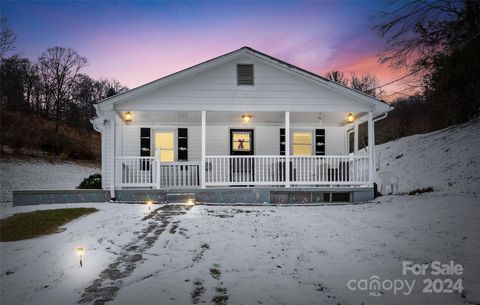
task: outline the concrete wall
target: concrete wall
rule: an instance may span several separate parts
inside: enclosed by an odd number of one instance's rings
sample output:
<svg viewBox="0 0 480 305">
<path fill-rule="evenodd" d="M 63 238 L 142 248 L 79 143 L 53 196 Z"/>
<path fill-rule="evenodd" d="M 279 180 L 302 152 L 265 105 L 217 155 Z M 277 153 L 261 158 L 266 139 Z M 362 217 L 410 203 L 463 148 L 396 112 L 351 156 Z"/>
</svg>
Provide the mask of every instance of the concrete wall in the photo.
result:
<svg viewBox="0 0 480 305">
<path fill-rule="evenodd" d="M 373 199 L 373 188 L 357 188 L 353 189 L 349 188 L 292 188 L 288 189 L 284 188 L 217 188 L 182 190 L 116 190 L 116 202 L 145 203 L 148 199 L 156 203 L 167 203 L 168 194 L 186 194 L 195 196 L 197 203 L 232 204 L 330 204 L 335 193 L 342 195 L 346 199 L 335 203 L 345 203 L 352 202 L 356 203 L 368 201 Z M 105 190 L 76 190 L 42 191 L 13 191 L 13 206 L 48 204 L 77 203 L 90 202 L 108 202 L 110 197 L 109 191 Z"/>
</svg>

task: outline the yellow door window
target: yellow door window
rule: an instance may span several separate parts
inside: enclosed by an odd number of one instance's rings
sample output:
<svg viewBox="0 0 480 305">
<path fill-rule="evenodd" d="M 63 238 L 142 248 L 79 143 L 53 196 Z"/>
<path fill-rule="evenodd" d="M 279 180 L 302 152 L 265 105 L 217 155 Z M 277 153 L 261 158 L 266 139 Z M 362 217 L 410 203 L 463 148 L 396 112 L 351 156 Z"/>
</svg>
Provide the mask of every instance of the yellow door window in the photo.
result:
<svg viewBox="0 0 480 305">
<path fill-rule="evenodd" d="M 312 145 L 313 139 L 312 132 L 304 131 L 302 132 L 293 132 L 293 137 L 292 141 L 293 153 L 294 156 L 307 156 L 312 155 Z"/>
<path fill-rule="evenodd" d="M 232 145 L 232 151 L 243 152 L 250 152 L 251 150 L 251 136 L 252 136 L 251 132 L 235 131 L 233 132 Z"/>
<path fill-rule="evenodd" d="M 174 132 L 156 132 L 155 135 L 155 157 L 157 153 L 157 148 L 160 148 L 160 161 L 163 162 L 174 162 Z"/>
</svg>

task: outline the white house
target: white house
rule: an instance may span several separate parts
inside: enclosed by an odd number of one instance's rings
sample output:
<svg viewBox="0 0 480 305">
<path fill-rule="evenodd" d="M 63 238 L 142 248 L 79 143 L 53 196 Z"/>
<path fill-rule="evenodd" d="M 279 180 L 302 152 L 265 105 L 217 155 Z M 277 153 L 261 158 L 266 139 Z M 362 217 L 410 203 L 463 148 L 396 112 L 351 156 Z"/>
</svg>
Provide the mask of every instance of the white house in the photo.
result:
<svg viewBox="0 0 480 305">
<path fill-rule="evenodd" d="M 368 148 L 374 147 L 374 122 L 385 117 L 392 107 L 382 101 L 247 47 L 239 49 L 101 101 L 96 107 L 97 117 L 92 121 L 94 128 L 102 134 L 102 184 L 104 189 L 109 190 L 113 199 L 120 190 L 150 190 L 177 191 L 187 189 L 191 192 L 223 190 L 266 190 L 280 194 L 298 191 L 333 193 L 339 190 L 352 194 L 359 190 L 368 191 L 367 199 L 371 197 L 373 188 L 374 158 L 373 149 L 367 149 L 367 153 L 358 154 L 358 124 L 368 122 Z M 354 147 L 350 153 L 348 134 L 354 132 Z"/>
</svg>

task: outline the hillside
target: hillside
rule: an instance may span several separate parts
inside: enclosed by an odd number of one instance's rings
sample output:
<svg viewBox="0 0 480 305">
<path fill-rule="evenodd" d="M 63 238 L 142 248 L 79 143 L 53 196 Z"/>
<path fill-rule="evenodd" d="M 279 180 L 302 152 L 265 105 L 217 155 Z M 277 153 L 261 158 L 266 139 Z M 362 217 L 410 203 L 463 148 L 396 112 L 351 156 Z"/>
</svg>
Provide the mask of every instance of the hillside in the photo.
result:
<svg viewBox="0 0 480 305">
<path fill-rule="evenodd" d="M 400 179 L 400 192 L 408 192 L 420 188 L 433 187 L 435 191 L 472 194 L 480 194 L 480 116 L 472 121 L 430 133 L 411 136 L 377 146 L 376 154 L 378 171 L 393 171 Z M 380 183 L 379 178 L 376 183 Z"/>
<path fill-rule="evenodd" d="M 0 160 L 0 187 L 1 191 L 0 198 L 0 207 L 11 206 L 12 200 L 12 190 L 19 190 L 46 189 L 73 189 L 77 187 L 82 180 L 92 174 L 100 172 L 100 169 L 92 165 L 85 165 L 74 162 L 66 161 L 49 161 L 42 159 L 36 159 L 32 158 L 26 159 L 9 159 L 5 158 Z"/>
<path fill-rule="evenodd" d="M 58 135 L 55 131 L 56 127 L 55 121 L 46 117 L 32 113 L 25 112 L 0 111 L 0 153 L 16 157 L 21 156 L 34 156 L 51 157 L 56 156 L 66 160 L 89 160 L 96 161 L 100 160 L 100 147 L 101 143 L 100 134 L 91 130 L 91 126 L 80 126 L 65 122 L 61 123 L 58 128 Z"/>
</svg>

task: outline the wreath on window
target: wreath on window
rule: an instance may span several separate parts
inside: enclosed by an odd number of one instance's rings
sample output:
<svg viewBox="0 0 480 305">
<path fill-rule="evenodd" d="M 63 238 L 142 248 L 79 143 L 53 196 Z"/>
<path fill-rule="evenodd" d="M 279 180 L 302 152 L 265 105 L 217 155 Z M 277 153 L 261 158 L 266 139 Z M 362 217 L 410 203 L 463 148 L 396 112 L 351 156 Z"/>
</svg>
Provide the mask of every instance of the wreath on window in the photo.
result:
<svg viewBox="0 0 480 305">
<path fill-rule="evenodd" d="M 240 150 L 244 150 L 244 144 L 245 140 L 243 139 L 239 139 L 238 141 L 238 145 L 237 149 Z"/>
</svg>

